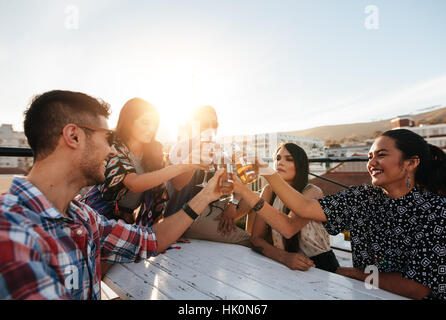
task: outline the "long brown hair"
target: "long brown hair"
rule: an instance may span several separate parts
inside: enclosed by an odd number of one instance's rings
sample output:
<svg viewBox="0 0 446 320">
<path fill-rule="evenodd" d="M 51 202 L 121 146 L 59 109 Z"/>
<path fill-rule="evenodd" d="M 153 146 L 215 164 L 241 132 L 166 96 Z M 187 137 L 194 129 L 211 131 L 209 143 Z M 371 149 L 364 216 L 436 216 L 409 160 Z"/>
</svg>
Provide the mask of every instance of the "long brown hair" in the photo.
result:
<svg viewBox="0 0 446 320">
<path fill-rule="evenodd" d="M 126 102 L 120 112 L 117 126 L 115 130 L 118 138 L 121 142 L 127 145 L 130 139 L 133 126 L 136 120 L 145 113 L 153 111 L 158 114 L 157 109 L 150 103 L 140 98 L 132 98 Z M 154 139 L 159 125 L 159 115 L 156 123 L 156 129 L 153 137 L 150 143 L 144 144 L 142 164 L 143 168 L 147 172 L 158 170 L 163 167 L 162 158 L 163 160 L 163 151 L 162 144 L 158 141 Z"/>
</svg>

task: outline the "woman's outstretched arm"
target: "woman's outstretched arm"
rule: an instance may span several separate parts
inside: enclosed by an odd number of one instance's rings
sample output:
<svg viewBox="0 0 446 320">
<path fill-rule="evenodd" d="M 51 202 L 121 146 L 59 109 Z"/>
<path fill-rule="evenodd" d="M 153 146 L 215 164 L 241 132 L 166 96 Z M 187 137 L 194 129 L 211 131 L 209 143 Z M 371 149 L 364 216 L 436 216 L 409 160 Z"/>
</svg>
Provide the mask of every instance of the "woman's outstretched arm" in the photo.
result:
<svg viewBox="0 0 446 320">
<path fill-rule="evenodd" d="M 327 221 L 326 216 L 322 208 L 317 200 L 313 199 L 308 199 L 296 190 L 280 177 L 280 175 L 276 173 L 273 173 L 268 175 L 264 175 L 264 177 L 268 182 L 272 189 L 285 205 L 288 208 L 295 213 L 299 217 L 316 221 L 321 222 Z M 253 204 L 254 206 L 256 202 L 254 197 L 251 197 Z"/>
<path fill-rule="evenodd" d="M 296 233 L 308 222 L 296 213 L 277 193 L 277 195 L 285 204 L 291 210 L 297 215 L 292 217 L 272 207 L 269 203 L 265 202 L 263 208 L 258 211 L 257 215 L 264 219 L 268 225 L 275 229 L 288 239 Z M 241 194 L 244 200 L 252 209 L 260 199 L 258 195 L 241 182 L 236 176 L 234 182 L 234 191 Z M 318 200 L 311 200 L 307 199 L 299 193 L 298 194 L 302 199 L 302 203 L 308 203 L 312 204 L 315 203 L 315 208 L 320 210 L 323 213 L 322 209 L 317 201 Z M 291 186 L 289 187 L 295 191 Z M 288 185 L 285 181 L 284 183 Z"/>
<path fill-rule="evenodd" d="M 196 164 L 177 164 L 175 165 L 171 165 L 162 169 L 142 174 L 138 174 L 134 173 L 127 174 L 123 181 L 124 185 L 133 193 L 139 193 L 153 188 L 179 175 L 190 171 L 194 171 L 198 169 L 203 168 L 203 166 Z"/>
</svg>

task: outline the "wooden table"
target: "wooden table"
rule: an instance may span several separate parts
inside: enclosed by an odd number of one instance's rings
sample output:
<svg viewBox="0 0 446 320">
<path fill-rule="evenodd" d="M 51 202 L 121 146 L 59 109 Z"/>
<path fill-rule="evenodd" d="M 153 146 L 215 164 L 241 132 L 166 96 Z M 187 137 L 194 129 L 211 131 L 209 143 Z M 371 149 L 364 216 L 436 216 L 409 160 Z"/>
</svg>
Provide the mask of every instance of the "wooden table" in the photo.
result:
<svg viewBox="0 0 446 320">
<path fill-rule="evenodd" d="M 110 268 L 103 281 L 119 295 L 121 299 L 133 299 L 146 300 L 150 299 L 173 300 L 291 300 L 311 299 L 316 300 L 338 299 L 345 300 L 398 300 L 406 298 L 378 289 L 366 289 L 365 283 L 321 270 L 313 268 L 307 271 L 294 271 L 275 261 L 256 253 L 248 248 L 238 245 L 219 243 L 192 239 L 190 244 L 174 244 L 182 249 L 171 249 L 162 254 L 139 263 L 125 264 L 117 264 Z"/>
</svg>

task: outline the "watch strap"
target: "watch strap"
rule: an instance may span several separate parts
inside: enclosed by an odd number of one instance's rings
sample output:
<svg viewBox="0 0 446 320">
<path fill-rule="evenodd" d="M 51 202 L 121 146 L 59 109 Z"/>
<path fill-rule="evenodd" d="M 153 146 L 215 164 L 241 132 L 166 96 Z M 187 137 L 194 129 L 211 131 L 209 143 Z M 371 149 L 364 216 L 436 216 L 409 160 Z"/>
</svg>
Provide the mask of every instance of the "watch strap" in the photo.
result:
<svg viewBox="0 0 446 320">
<path fill-rule="evenodd" d="M 234 198 L 229 201 L 229 202 L 237 206 L 238 208 L 239 204 L 239 200 L 235 198 Z"/>
<path fill-rule="evenodd" d="M 194 220 L 195 220 L 200 216 L 187 204 L 189 203 L 185 203 L 182 208 L 185 213 Z"/>
</svg>

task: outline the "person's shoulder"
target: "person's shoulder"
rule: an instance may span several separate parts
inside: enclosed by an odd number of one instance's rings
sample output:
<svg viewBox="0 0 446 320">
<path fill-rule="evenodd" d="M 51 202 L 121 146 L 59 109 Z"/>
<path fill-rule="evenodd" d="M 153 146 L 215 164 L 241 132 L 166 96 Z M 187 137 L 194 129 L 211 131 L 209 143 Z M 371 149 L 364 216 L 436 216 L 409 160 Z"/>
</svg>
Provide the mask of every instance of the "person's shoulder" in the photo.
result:
<svg viewBox="0 0 446 320">
<path fill-rule="evenodd" d="M 82 215 L 83 220 L 90 221 L 97 221 L 98 219 L 98 215 L 99 215 L 95 210 L 85 203 L 81 201 L 74 199 L 71 201 L 71 205 L 74 206 L 74 212 L 79 215 Z"/>
<path fill-rule="evenodd" d="M 446 196 L 435 193 L 426 189 L 422 189 L 418 188 L 414 190 L 414 193 L 420 195 L 424 198 L 429 200 L 433 200 L 441 203 L 446 204 Z"/>
<path fill-rule="evenodd" d="M 13 194 L 9 193 L 4 193 L 0 195 L 0 219 L 10 219 L 14 216 L 25 216 L 25 214 L 26 208 L 22 205 L 20 203 L 19 197 Z"/>
<path fill-rule="evenodd" d="M 442 218 L 446 218 L 446 197 L 430 191 L 423 189 L 417 189 L 413 192 L 413 196 L 416 204 L 421 206 L 423 210 L 422 211 L 427 213 L 431 213 L 437 210 Z M 432 219 L 432 216 L 429 218 Z"/>
<path fill-rule="evenodd" d="M 28 246 L 30 247 L 37 243 L 37 239 L 40 233 L 37 229 L 41 228 L 41 218 L 39 214 L 20 204 L 18 197 L 12 194 L 4 194 L 0 196 L 0 235 L 1 241 L 7 241 L 13 244 L 18 244 Z"/>
<path fill-rule="evenodd" d="M 446 237 L 446 233 L 443 231 L 446 219 L 446 197 L 424 189 L 415 189 L 413 193 L 413 198 L 409 199 L 415 206 L 417 210 L 416 218 L 417 224 L 423 226 L 424 233 L 429 237 L 433 237 L 445 241 Z"/>
<path fill-rule="evenodd" d="M 324 196 L 323 192 L 321 188 L 313 184 L 308 184 L 304 189 L 303 191 L 307 191 L 313 193 L 311 194 L 315 195 L 315 198 L 320 198 Z"/>
<path fill-rule="evenodd" d="M 361 184 L 363 185 L 359 185 L 349 186 L 349 188 L 344 190 L 350 192 L 357 196 L 362 195 L 369 195 L 367 196 L 382 194 L 383 192 L 381 188 L 368 184 Z"/>
<path fill-rule="evenodd" d="M 361 200 L 368 201 L 383 195 L 381 189 L 372 185 L 363 184 L 363 185 L 350 186 L 349 187 L 341 190 L 334 194 L 329 195 L 325 195 L 321 200 L 325 200 L 334 198 L 339 199 L 355 199 L 361 201 Z"/>
<path fill-rule="evenodd" d="M 125 163 L 130 163 L 130 151 L 126 144 L 120 140 L 116 140 L 113 145 L 116 151 L 115 155 L 109 159 L 108 163 L 108 167 L 112 166 L 118 163 L 124 162 Z"/>
</svg>

